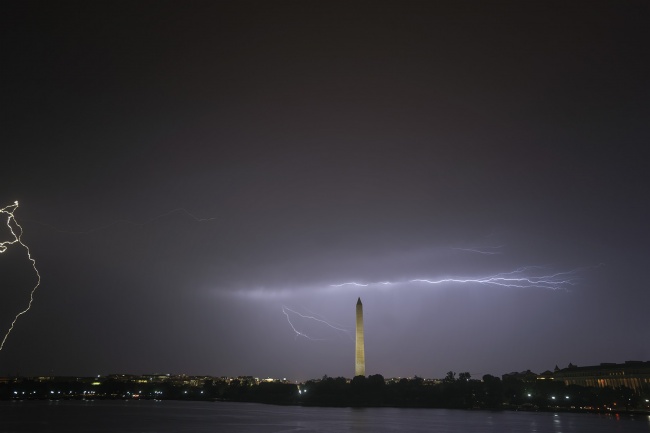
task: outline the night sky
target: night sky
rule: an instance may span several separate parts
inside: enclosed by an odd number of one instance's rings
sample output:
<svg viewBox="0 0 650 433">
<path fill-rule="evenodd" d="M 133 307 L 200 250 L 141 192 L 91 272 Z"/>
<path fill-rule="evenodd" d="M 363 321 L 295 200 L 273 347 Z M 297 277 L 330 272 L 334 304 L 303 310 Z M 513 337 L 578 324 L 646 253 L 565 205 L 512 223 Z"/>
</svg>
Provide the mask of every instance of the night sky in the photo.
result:
<svg viewBox="0 0 650 433">
<path fill-rule="evenodd" d="M 328 375 L 353 377 L 355 304 L 360 296 L 364 306 L 367 375 L 441 377 L 448 371 L 469 371 L 473 377 L 530 369 L 538 373 L 556 367 L 650 359 L 649 269 L 650 9 L 647 0 L 604 2 L 270 1 L 4 2 L 0 16 L 0 208 L 19 202 L 15 215 L 42 278 L 30 311 L 20 317 L 0 353 L 0 375 L 73 375 L 169 373 L 266 376 L 302 380 Z M 24 248 L 14 243 L 0 257 L 0 330 L 3 335 L 18 312 L 26 307 L 36 276 Z M 0 241 L 13 240 L 3 214 Z"/>
</svg>

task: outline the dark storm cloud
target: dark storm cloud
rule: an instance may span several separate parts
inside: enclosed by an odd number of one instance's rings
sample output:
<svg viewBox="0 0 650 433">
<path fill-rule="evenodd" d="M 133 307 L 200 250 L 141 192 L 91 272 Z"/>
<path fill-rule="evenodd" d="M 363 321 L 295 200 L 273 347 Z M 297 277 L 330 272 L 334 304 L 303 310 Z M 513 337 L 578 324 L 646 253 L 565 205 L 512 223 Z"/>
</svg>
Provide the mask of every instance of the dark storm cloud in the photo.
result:
<svg viewBox="0 0 650 433">
<path fill-rule="evenodd" d="M 31 314 L 20 323 L 0 356 L 0 372 L 92 374 L 120 371 L 266 375 L 301 378 L 351 374 L 352 345 L 345 335 L 333 334 L 320 343 L 295 336 L 281 306 L 303 313 L 310 311 L 351 329 L 355 298 L 364 297 L 369 374 L 439 376 L 450 369 L 494 373 L 529 368 L 541 370 L 570 362 L 583 364 L 649 357 L 643 306 L 648 300 L 643 276 L 648 242 L 647 169 L 648 67 L 643 53 L 648 9 L 643 2 L 580 5 L 393 2 L 314 3 L 270 2 L 90 4 L 23 2 L 8 7 L 3 16 L 2 190 L 0 207 L 20 199 L 18 215 L 44 278 Z M 371 282 L 487 276 L 536 265 L 551 273 L 582 269 L 569 291 L 459 285 L 332 289 L 330 285 L 348 281 Z M 20 303 L 33 277 L 1 258 L 3 307 Z M 468 252 L 499 246 L 499 254 Z M 326 333 L 305 321 L 300 324 L 317 333 Z"/>
</svg>

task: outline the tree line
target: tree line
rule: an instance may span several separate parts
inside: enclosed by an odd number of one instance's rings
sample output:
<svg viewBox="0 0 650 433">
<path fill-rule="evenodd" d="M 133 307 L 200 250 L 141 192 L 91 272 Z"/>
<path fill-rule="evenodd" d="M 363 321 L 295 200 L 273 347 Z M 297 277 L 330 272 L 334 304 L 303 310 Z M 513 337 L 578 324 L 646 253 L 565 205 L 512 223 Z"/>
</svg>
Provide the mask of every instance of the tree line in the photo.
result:
<svg viewBox="0 0 650 433">
<path fill-rule="evenodd" d="M 334 378 L 326 376 L 300 384 L 277 382 L 255 382 L 251 380 L 206 380 L 199 386 L 183 385 L 171 382 L 153 383 L 135 383 L 109 379 L 95 385 L 73 381 L 55 381 L 43 382 L 24 380 L 19 382 L 0 384 L 0 399 L 64 399 L 68 398 L 103 399 L 121 399 L 198 400 L 252 402 L 289 405 L 354 407 L 418 407 L 472 409 L 567 410 L 616 411 L 649 411 L 650 407 L 646 400 L 650 399 L 650 389 L 637 394 L 628 388 L 597 388 L 569 385 L 553 380 L 523 380 L 507 377 L 503 379 L 487 374 L 480 380 L 472 379 L 468 372 L 457 374 L 451 371 L 440 381 L 428 381 L 418 377 L 386 381 L 382 375 L 358 376 L 351 380 L 341 377 Z"/>
</svg>

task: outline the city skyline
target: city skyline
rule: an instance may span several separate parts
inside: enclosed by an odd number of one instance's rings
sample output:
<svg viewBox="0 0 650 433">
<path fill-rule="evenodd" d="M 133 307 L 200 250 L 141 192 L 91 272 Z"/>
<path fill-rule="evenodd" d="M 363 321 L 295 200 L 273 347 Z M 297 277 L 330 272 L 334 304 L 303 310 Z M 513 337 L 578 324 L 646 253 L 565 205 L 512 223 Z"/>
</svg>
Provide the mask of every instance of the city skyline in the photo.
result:
<svg viewBox="0 0 650 433">
<path fill-rule="evenodd" d="M 628 360 L 622 363 L 614 363 L 604 362 L 597 365 L 578 366 L 571 363 L 565 367 L 556 366 L 537 373 L 529 369 L 505 373 L 501 375 L 501 379 L 512 379 L 525 382 L 529 381 L 546 380 L 563 382 L 567 385 L 577 385 L 582 387 L 618 389 L 622 387 L 628 388 L 634 392 L 644 392 L 650 382 L 650 361 Z M 153 372 L 141 373 L 127 372 L 118 373 L 114 372 L 109 374 L 88 376 L 71 375 L 67 376 L 45 375 L 23 376 L 19 374 L 4 377 L 0 375 L 0 383 L 6 383 L 21 379 L 26 379 L 40 381 L 50 381 L 58 378 L 81 379 L 92 382 L 96 379 L 112 379 L 137 383 L 152 382 L 163 382 L 169 380 L 180 381 L 187 385 L 200 387 L 206 379 L 216 379 L 228 382 L 236 380 L 247 381 L 257 384 L 267 382 L 300 383 L 330 379 L 334 379 L 326 375 L 319 377 L 310 378 L 300 381 L 285 377 L 268 377 L 253 375 L 226 376 L 161 372 Z M 372 376 L 380 376 L 387 382 L 397 382 L 403 379 L 412 380 L 422 379 L 428 382 L 438 384 L 450 379 L 457 380 L 463 380 L 486 381 L 485 376 L 498 377 L 486 372 L 482 377 L 472 377 L 470 372 L 458 372 L 449 370 L 444 377 L 421 377 L 417 376 L 397 377 L 384 377 L 380 372 Z M 370 377 L 364 375 L 356 374 L 350 377 L 340 376 L 335 379 L 345 379 L 348 383 L 358 376 Z"/>
<path fill-rule="evenodd" d="M 226 2 L 186 3 L 11 2 L 0 17 L 3 68 L 0 140 L 3 144 L 0 209 L 12 210 L 30 255 L 16 240 L 4 211 L 0 231 L 0 333 L 11 331 L 0 350 L 0 375 L 95 375 L 121 371 L 307 378 L 349 376 L 355 357 L 356 324 L 350 306 L 363 296 L 365 375 L 443 377 L 447 371 L 500 374 L 527 368 L 539 372 L 555 366 L 650 360 L 650 332 L 645 319 L 650 297 L 645 272 L 650 244 L 647 159 L 650 136 L 650 69 L 644 56 L 650 11 L 644 1 L 600 4 L 408 2 Z"/>
</svg>

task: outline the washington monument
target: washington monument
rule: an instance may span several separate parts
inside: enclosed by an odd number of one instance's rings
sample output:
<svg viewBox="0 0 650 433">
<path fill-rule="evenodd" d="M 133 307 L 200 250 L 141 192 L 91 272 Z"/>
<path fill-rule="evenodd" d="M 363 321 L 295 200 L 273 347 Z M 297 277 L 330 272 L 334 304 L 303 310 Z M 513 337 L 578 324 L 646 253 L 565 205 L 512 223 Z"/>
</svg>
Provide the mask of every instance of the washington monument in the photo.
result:
<svg viewBox="0 0 650 433">
<path fill-rule="evenodd" d="M 365 356 L 364 339 L 363 316 L 363 306 L 359 296 L 356 306 L 356 336 L 355 359 L 355 376 L 365 376 Z"/>
</svg>

